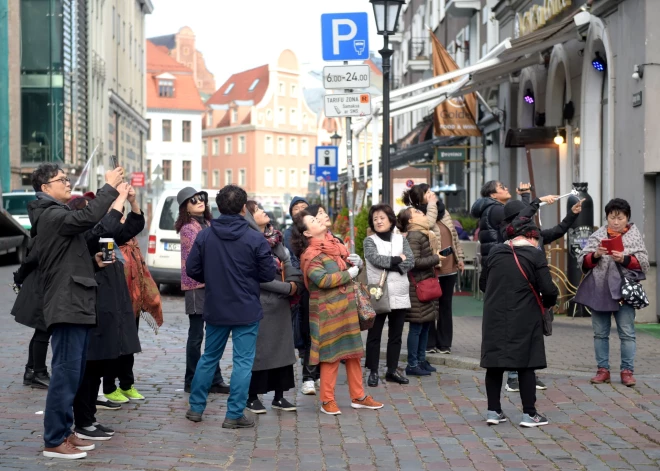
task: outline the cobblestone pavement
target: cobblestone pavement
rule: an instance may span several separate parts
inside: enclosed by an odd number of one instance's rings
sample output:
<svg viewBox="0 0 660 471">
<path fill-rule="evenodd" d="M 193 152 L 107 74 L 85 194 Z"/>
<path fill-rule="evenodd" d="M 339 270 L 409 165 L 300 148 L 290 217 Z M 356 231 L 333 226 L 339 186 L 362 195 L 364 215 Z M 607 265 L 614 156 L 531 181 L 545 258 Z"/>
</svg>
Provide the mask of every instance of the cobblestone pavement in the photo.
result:
<svg viewBox="0 0 660 471">
<path fill-rule="evenodd" d="M 660 380 L 649 374 L 632 390 L 619 384 L 592 386 L 586 377 L 545 374 L 549 389 L 538 393 L 538 409 L 549 416 L 552 424 L 536 429 L 524 429 L 518 426 L 522 411 L 518 394 L 504 393 L 503 409 L 511 421 L 490 428 L 484 423 L 486 404 L 483 372 L 440 366 L 438 374 L 422 379 L 411 378 L 410 386 L 387 384 L 369 391 L 386 406 L 379 411 L 358 411 L 351 409 L 345 377 L 341 373 L 336 395 L 343 414 L 335 418 L 318 413 L 318 399 L 292 391 L 286 394 L 300 409 L 295 413 L 269 411 L 258 417 L 257 428 L 235 431 L 220 428 L 226 408 L 226 396 L 213 394 L 202 423 L 195 424 L 184 419 L 188 396 L 181 390 L 187 321 L 183 314 L 183 298 L 172 295 L 165 296 L 165 324 L 157 336 L 146 328 L 139 329 L 144 352 L 136 357 L 137 388 L 148 397 L 143 403 L 124 406 L 120 411 L 100 411 L 97 418 L 118 432 L 109 442 L 100 442 L 84 461 L 64 462 L 41 457 L 43 412 L 45 393 L 22 386 L 22 374 L 30 332 L 10 319 L 9 312 L 14 296 L 7 285 L 13 267 L 0 267 L 0 314 L 5 321 L 0 338 L 0 470 L 82 469 L 107 470 L 310 470 L 436 470 L 588 469 L 592 471 L 610 469 L 643 470 L 660 469 Z M 457 351 L 462 342 L 463 329 L 457 329 Z M 225 356 L 221 366 L 231 369 Z"/>
</svg>

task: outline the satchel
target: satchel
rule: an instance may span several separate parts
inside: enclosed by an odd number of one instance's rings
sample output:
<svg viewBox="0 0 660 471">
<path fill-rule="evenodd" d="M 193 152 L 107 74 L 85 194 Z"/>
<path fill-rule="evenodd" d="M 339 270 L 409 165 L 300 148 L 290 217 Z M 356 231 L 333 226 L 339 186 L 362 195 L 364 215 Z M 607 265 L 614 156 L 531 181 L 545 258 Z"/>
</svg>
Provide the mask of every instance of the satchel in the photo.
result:
<svg viewBox="0 0 660 471">
<path fill-rule="evenodd" d="M 414 277 L 409 271 L 408 276 L 415 288 L 417 297 L 419 301 L 424 303 L 433 301 L 442 298 L 442 290 L 440 286 L 438 278 L 435 276 L 417 283 Z"/>
<path fill-rule="evenodd" d="M 648 306 L 649 302 L 646 294 L 641 284 L 638 282 L 625 277 L 620 266 L 617 262 L 616 266 L 621 278 L 621 294 L 623 302 L 624 302 L 632 307 L 636 310 L 642 309 Z"/>
<path fill-rule="evenodd" d="M 388 289 L 386 281 L 387 277 L 387 270 L 383 270 L 379 282 L 375 284 L 371 284 L 367 285 L 367 290 L 370 296 L 371 304 L 376 314 L 382 314 L 391 312 L 389 300 Z"/>
<path fill-rule="evenodd" d="M 353 281 L 356 302 L 360 327 L 360 331 L 368 330 L 374 325 L 376 314 L 370 302 L 370 298 L 368 293 L 365 289 L 363 284 L 356 281 Z"/>
<path fill-rule="evenodd" d="M 531 290 L 535 297 L 537 303 L 541 311 L 542 317 L 542 322 L 543 332 L 544 336 L 552 336 L 552 323 L 554 317 L 552 313 L 549 315 L 547 314 L 540 297 L 534 288 L 529 280 L 527 275 L 519 262 L 517 255 L 516 255 L 514 247 L 512 243 L 509 243 L 510 248 L 511 247 L 515 261 L 520 271 L 526 280 Z"/>
</svg>

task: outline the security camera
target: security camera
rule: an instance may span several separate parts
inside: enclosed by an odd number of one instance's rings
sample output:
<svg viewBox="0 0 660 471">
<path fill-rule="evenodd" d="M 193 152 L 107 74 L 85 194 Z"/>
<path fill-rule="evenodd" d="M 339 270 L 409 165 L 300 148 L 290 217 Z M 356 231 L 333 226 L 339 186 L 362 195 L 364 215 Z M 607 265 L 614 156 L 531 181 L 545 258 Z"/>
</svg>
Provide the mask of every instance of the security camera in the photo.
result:
<svg viewBox="0 0 660 471">
<path fill-rule="evenodd" d="M 634 70 L 632 76 L 633 79 L 637 80 L 641 80 L 643 77 L 644 68 L 643 65 L 634 65 Z"/>
</svg>

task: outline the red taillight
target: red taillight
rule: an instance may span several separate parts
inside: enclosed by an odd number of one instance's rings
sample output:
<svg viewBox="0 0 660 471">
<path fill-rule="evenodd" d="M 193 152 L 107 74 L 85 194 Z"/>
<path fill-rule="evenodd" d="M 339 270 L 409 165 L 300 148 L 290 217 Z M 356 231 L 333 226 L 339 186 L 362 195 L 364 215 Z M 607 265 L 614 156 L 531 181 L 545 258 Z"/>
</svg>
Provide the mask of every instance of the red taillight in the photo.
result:
<svg viewBox="0 0 660 471">
<path fill-rule="evenodd" d="M 150 235 L 148 241 L 148 253 L 151 254 L 155 254 L 156 252 L 156 236 L 154 235 Z"/>
</svg>

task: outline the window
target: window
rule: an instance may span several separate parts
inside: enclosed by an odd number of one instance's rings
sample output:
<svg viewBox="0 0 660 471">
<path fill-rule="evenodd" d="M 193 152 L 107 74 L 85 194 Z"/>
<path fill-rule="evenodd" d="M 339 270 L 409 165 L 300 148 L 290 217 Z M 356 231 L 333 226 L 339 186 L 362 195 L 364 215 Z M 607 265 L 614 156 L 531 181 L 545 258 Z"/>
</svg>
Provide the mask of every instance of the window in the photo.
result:
<svg viewBox="0 0 660 471">
<path fill-rule="evenodd" d="M 207 188 L 208 186 L 208 178 L 207 171 L 203 170 L 205 171 L 202 171 L 202 188 Z"/>
<path fill-rule="evenodd" d="M 309 142 L 307 138 L 302 138 L 301 143 L 301 155 L 304 156 L 308 156 L 309 154 Z"/>
<path fill-rule="evenodd" d="M 207 156 L 208 154 L 207 141 L 208 140 L 204 139 L 202 141 L 202 156 Z"/>
<path fill-rule="evenodd" d="M 271 168 L 265 168 L 264 179 L 264 185 L 267 187 L 273 187 L 273 169 Z"/>
<path fill-rule="evenodd" d="M 219 139 L 213 139 L 212 144 L 212 155 L 219 155 Z"/>
<path fill-rule="evenodd" d="M 151 119 L 147 119 L 147 125 L 148 123 L 147 130 L 147 141 L 150 141 L 151 139 Z"/>
<path fill-rule="evenodd" d="M 278 150 L 277 148 L 278 155 L 284 155 L 286 154 L 286 150 L 285 141 L 284 137 L 278 137 L 278 146 L 277 144 Z"/>
<path fill-rule="evenodd" d="M 305 113 L 302 115 L 303 125 L 307 125 L 308 123 L 308 115 Z"/>
<path fill-rule="evenodd" d="M 230 93 L 234 86 L 234 83 L 230 83 L 227 88 L 223 94 L 226 95 L 228 95 Z"/>
<path fill-rule="evenodd" d="M 182 123 L 182 141 L 185 142 L 191 142 L 191 121 L 185 120 Z"/>
<path fill-rule="evenodd" d="M 268 154 L 273 154 L 273 137 L 268 135 L 266 136 L 265 137 L 265 153 Z"/>
<path fill-rule="evenodd" d="M 238 146 L 238 150 L 239 154 L 245 154 L 246 152 L 246 137 L 244 136 L 239 136 Z"/>
<path fill-rule="evenodd" d="M 151 174 L 152 176 L 151 169 L 151 161 L 152 160 L 148 159 L 146 161 L 145 167 L 146 165 L 146 177 L 147 181 L 151 181 Z"/>
<path fill-rule="evenodd" d="M 272 121 L 272 112 L 269 108 L 266 112 L 266 117 L 267 121 Z"/>
<path fill-rule="evenodd" d="M 259 83 L 259 79 L 255 79 L 251 85 L 250 86 L 248 90 L 250 92 L 254 91 L 254 90 L 258 84 Z"/>
<path fill-rule="evenodd" d="M 300 187 L 303 188 L 307 188 L 308 186 L 309 181 L 308 170 L 306 169 L 301 169 L 300 172 Z"/>
<path fill-rule="evenodd" d="M 115 38 L 116 34 L 115 35 L 116 27 L 116 10 L 114 6 L 112 8 L 112 29 L 113 39 Z"/>
<path fill-rule="evenodd" d="M 219 170 L 213 170 L 212 179 L 212 185 L 215 189 L 216 188 L 219 186 Z"/>
<path fill-rule="evenodd" d="M 290 117 L 289 121 L 291 125 L 297 125 L 298 123 L 298 119 L 297 110 L 292 108 L 291 110 L 290 108 Z"/>
<path fill-rule="evenodd" d="M 239 169 L 239 176 L 238 185 L 242 187 L 246 186 L 246 169 Z"/>
<path fill-rule="evenodd" d="M 278 168 L 277 171 L 277 186 L 283 189 L 286 185 L 286 176 L 285 169 L 283 168 Z"/>
<path fill-rule="evenodd" d="M 129 32 L 129 40 L 128 45 L 129 43 L 129 60 L 132 60 L 133 54 L 132 54 L 133 34 L 133 27 L 134 26 L 130 25 Z"/>
<path fill-rule="evenodd" d="M 229 185 L 233 183 L 232 180 L 232 173 L 233 173 L 231 169 L 227 169 L 226 171 L 225 169 L 225 185 Z"/>
<path fill-rule="evenodd" d="M 292 137 L 290 138 L 289 149 L 289 154 L 292 155 L 297 155 L 298 151 L 297 146 L 297 139 L 296 137 Z"/>
<path fill-rule="evenodd" d="M 225 140 L 225 154 L 227 155 L 231 155 L 232 153 L 232 137 L 226 137 Z"/>
<path fill-rule="evenodd" d="M 174 84 L 172 80 L 168 80 L 160 79 L 159 82 L 159 97 L 173 97 L 174 95 Z"/>
<path fill-rule="evenodd" d="M 171 138 L 172 124 L 171 120 L 163 120 L 162 123 L 162 141 L 165 142 L 171 142 Z"/>
<path fill-rule="evenodd" d="M 119 13 L 117 16 L 117 29 L 116 33 L 117 43 L 120 44 L 121 44 L 121 16 Z"/>
<path fill-rule="evenodd" d="M 206 127 L 208 128 L 212 126 L 212 113 L 210 110 L 207 114 L 206 119 Z"/>
<path fill-rule="evenodd" d="M 291 93 L 291 97 L 297 97 L 297 86 L 294 84 L 292 84 L 290 89 Z"/>
<path fill-rule="evenodd" d="M 297 169 L 293 168 L 292 167 L 289 171 L 289 187 L 293 188 L 297 188 L 298 186 L 298 178 Z"/>
<path fill-rule="evenodd" d="M 278 110 L 278 123 L 282 123 L 282 124 L 286 122 L 286 117 L 285 108 L 283 107 L 279 107 Z"/>
<path fill-rule="evenodd" d="M 236 123 L 238 120 L 238 110 L 236 109 L 232 109 L 231 116 L 231 121 L 232 123 Z"/>
<path fill-rule="evenodd" d="M 172 164 L 171 160 L 163 160 L 162 163 L 163 180 L 166 181 L 171 181 L 171 174 Z"/>
<path fill-rule="evenodd" d="M 185 181 L 191 181 L 191 161 L 185 159 L 182 163 L 182 180 Z"/>
<path fill-rule="evenodd" d="M 279 88 L 279 95 L 281 96 L 285 96 L 285 84 L 282 82 L 280 82 L 279 85 L 278 90 Z"/>
</svg>

